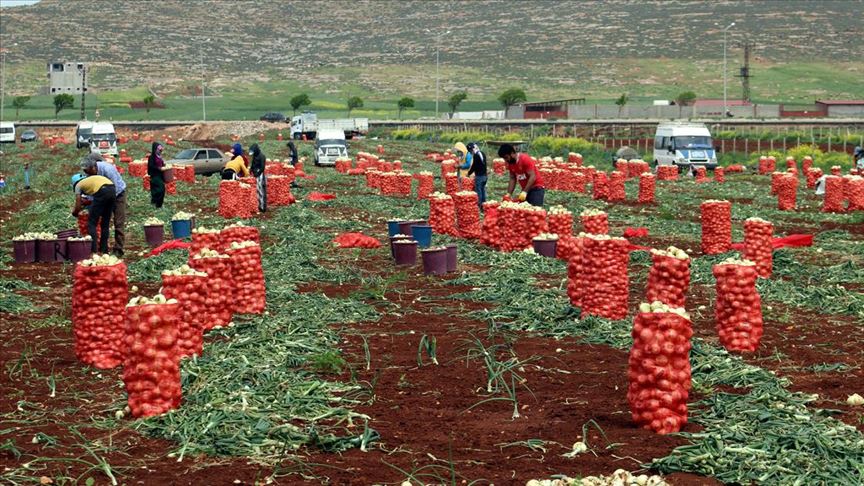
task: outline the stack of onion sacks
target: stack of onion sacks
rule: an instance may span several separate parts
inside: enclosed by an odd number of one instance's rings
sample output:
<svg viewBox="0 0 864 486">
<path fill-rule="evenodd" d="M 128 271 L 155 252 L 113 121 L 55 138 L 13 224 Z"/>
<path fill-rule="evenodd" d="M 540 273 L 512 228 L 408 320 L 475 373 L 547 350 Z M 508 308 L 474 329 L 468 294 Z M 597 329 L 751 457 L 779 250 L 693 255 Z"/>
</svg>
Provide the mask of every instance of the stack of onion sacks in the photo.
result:
<svg viewBox="0 0 864 486">
<path fill-rule="evenodd" d="M 190 256 L 188 264 L 194 269 L 204 272 L 208 275 L 205 307 L 208 315 L 204 319 L 203 327 L 204 331 L 217 327 L 225 326 L 230 322 L 233 315 L 233 287 L 229 257 L 211 249 L 205 248 L 198 253 Z"/>
<path fill-rule="evenodd" d="M 584 271 L 582 255 L 584 248 L 584 244 L 587 234 L 581 231 L 578 235 L 572 238 L 572 243 L 569 250 L 568 271 L 568 281 L 567 292 L 571 305 L 575 307 L 581 307 L 582 303 L 582 294 L 585 286 L 583 279 Z"/>
<path fill-rule="evenodd" d="M 724 183 L 725 181 L 725 169 L 722 167 L 716 167 L 714 170 L 714 181 L 717 183 Z"/>
<path fill-rule="evenodd" d="M 690 257 L 682 250 L 673 246 L 665 250 L 651 249 L 652 264 L 648 276 L 646 299 L 651 302 L 659 301 L 669 306 L 684 308 L 690 281 Z"/>
<path fill-rule="evenodd" d="M 707 177 L 707 172 L 705 168 L 701 166 L 696 168 L 695 173 L 695 183 L 706 183 L 710 181 Z"/>
<path fill-rule="evenodd" d="M 137 418 L 158 415 L 179 407 L 182 397 L 181 379 L 179 366 L 180 352 L 178 345 L 178 329 L 180 325 L 180 306 L 177 300 L 167 299 L 161 294 L 151 299 L 140 297 L 133 298 L 125 309 L 126 321 L 125 342 L 127 350 L 123 371 L 123 379 L 128 396 L 128 402 L 132 415 Z"/>
<path fill-rule="evenodd" d="M 613 237 L 606 235 L 589 235 L 585 237 L 581 254 L 583 270 L 581 277 L 584 283 L 582 294 L 582 312 L 587 315 L 593 315 L 610 319 L 623 319 L 628 315 L 627 302 L 629 290 L 629 279 L 627 266 L 629 261 L 629 243 L 626 239 Z"/>
<path fill-rule="evenodd" d="M 823 171 L 819 168 L 806 168 L 804 172 L 806 180 L 806 187 L 809 189 L 814 189 L 816 186 L 817 180 L 823 175 Z"/>
<path fill-rule="evenodd" d="M 586 209 L 581 212 L 580 219 L 585 233 L 594 234 L 609 234 L 608 216 L 606 212 L 594 209 Z"/>
<path fill-rule="evenodd" d="M 628 401 L 634 422 L 643 428 L 662 434 L 678 432 L 687 421 L 687 402 L 691 385 L 691 373 L 689 354 L 691 347 L 692 327 L 689 315 L 681 307 L 674 307 L 658 302 L 640 304 L 640 312 L 635 317 L 632 333 L 633 341 L 628 363 Z"/>
<path fill-rule="evenodd" d="M 498 214 L 499 232 L 502 251 L 521 251 L 532 246 L 533 237 L 546 232 L 546 212 L 542 208 L 533 206 L 526 202 L 517 203 L 504 200 L 500 205 Z"/>
<path fill-rule="evenodd" d="M 501 158 L 494 158 L 493 161 L 493 172 L 497 175 L 504 175 L 507 170 L 506 166 L 506 162 Z"/>
<path fill-rule="evenodd" d="M 429 198 L 430 210 L 429 219 L 429 223 L 435 233 L 455 235 L 456 233 L 455 227 L 456 221 L 455 204 L 453 198 L 449 195 L 438 192 L 433 192 Z"/>
<path fill-rule="evenodd" d="M 824 195 L 822 211 L 827 212 L 843 212 L 844 208 L 843 205 L 845 199 L 843 183 L 843 178 L 835 175 L 830 175 L 825 178 Z"/>
<path fill-rule="evenodd" d="M 500 243 L 498 214 L 500 203 L 499 201 L 487 201 L 483 203 L 483 220 L 481 230 L 480 243 L 499 249 Z"/>
<path fill-rule="evenodd" d="M 260 245 L 260 233 L 257 227 L 245 225 L 239 222 L 237 222 L 223 228 L 220 232 L 220 236 L 221 240 L 218 248 L 223 249 L 228 248 L 231 244 L 235 242 L 239 243 L 245 241 L 252 241 Z"/>
<path fill-rule="evenodd" d="M 565 260 L 569 260 L 570 253 L 572 252 L 573 226 L 573 215 L 569 210 L 562 206 L 552 206 L 548 212 L 548 232 L 558 235 L 559 239 L 556 248 L 556 257 Z"/>
<path fill-rule="evenodd" d="M 72 301 L 72 322 L 75 341 L 75 353 L 79 360 L 91 366 L 102 369 L 108 369 L 122 364 L 124 357 L 124 332 L 125 306 L 128 298 L 126 265 L 116 257 L 109 255 L 96 255 L 91 258 L 80 262 L 75 267 L 73 278 Z"/>
<path fill-rule="evenodd" d="M 655 176 L 649 172 L 650 173 L 642 173 L 639 175 L 638 198 L 638 202 L 642 204 L 652 204 L 655 202 L 656 182 Z"/>
<path fill-rule="evenodd" d="M 450 195 L 452 195 L 459 191 L 459 181 L 458 176 L 454 173 L 448 173 L 443 176 L 445 184 L 445 192 Z"/>
<path fill-rule="evenodd" d="M 758 276 L 765 278 L 770 278 L 772 274 L 773 258 L 773 225 L 768 221 L 755 217 L 751 217 L 744 221 L 744 232 L 745 230 L 743 255 L 746 260 L 754 262 Z"/>
<path fill-rule="evenodd" d="M 230 258 L 231 279 L 233 287 L 232 297 L 234 301 L 233 309 L 236 313 L 259 314 L 264 312 L 266 304 L 266 290 L 261 257 L 261 248 L 259 244 L 253 241 L 245 241 L 241 242 L 232 242 L 225 252 Z"/>
<path fill-rule="evenodd" d="M 729 251 L 731 248 L 732 231 L 731 226 L 731 202 L 724 200 L 706 200 L 700 205 L 701 211 L 702 239 L 702 251 L 706 254 L 717 254 Z"/>
<path fill-rule="evenodd" d="M 846 180 L 845 194 L 848 204 L 847 210 L 852 211 L 857 211 L 864 210 L 864 177 L 854 175 L 845 176 Z"/>
<path fill-rule="evenodd" d="M 716 279 L 716 294 L 715 315 L 718 333 L 721 343 L 727 350 L 734 351 L 751 352 L 756 350 L 763 334 L 763 320 L 761 308 L 761 299 L 756 288 L 757 272 L 754 263 L 748 260 L 728 259 L 713 267 L 713 273 Z"/>
<path fill-rule="evenodd" d="M 207 228 L 203 226 L 196 226 L 192 231 L 192 238 L 189 250 L 190 254 L 196 254 L 205 248 L 219 248 L 220 244 L 221 232 L 217 229 Z"/>
<path fill-rule="evenodd" d="M 794 174 L 788 173 L 780 177 L 777 184 L 778 210 L 794 210 L 796 205 L 798 179 Z"/>
<path fill-rule="evenodd" d="M 594 175 L 593 180 L 593 199 L 598 200 L 603 200 L 608 199 L 609 195 L 609 188 L 606 173 L 601 171 L 597 171 Z"/>
<path fill-rule="evenodd" d="M 201 355 L 203 346 L 203 333 L 209 312 L 206 306 L 208 287 L 208 274 L 194 269 L 187 264 L 183 264 L 179 269 L 162 271 L 162 286 L 161 293 L 168 299 L 175 299 L 180 305 L 180 318 L 178 322 L 177 339 L 178 357 Z"/>
<path fill-rule="evenodd" d="M 404 172 L 396 172 L 396 179 L 395 194 L 402 197 L 410 197 L 412 189 L 412 185 L 413 177 L 410 173 Z"/>
<path fill-rule="evenodd" d="M 399 190 L 398 186 L 397 175 L 395 172 L 381 172 L 380 175 L 380 181 L 379 186 L 380 194 L 388 196 L 397 195 L 399 194 Z"/>
<path fill-rule="evenodd" d="M 427 171 L 423 171 L 415 175 L 415 177 L 418 181 L 417 194 L 417 199 L 427 199 L 434 191 L 434 177 L 432 173 Z"/>
<path fill-rule="evenodd" d="M 291 182 L 288 177 L 281 175 L 273 175 L 267 177 L 267 204 L 274 207 L 283 206 L 287 206 L 296 202 L 296 200 L 291 191 Z"/>
<path fill-rule="evenodd" d="M 610 201 L 624 201 L 626 198 L 625 186 L 626 172 L 620 171 L 614 171 L 609 175 L 608 186 L 608 195 L 607 199 Z"/>
<path fill-rule="evenodd" d="M 472 191 L 459 191 L 453 195 L 457 220 L 457 229 L 460 236 L 466 238 L 480 238 L 481 232 L 478 199 L 477 193 Z"/>
<path fill-rule="evenodd" d="M 220 182 L 219 193 L 219 214 L 225 218 L 248 218 L 257 213 L 258 208 L 256 187 L 239 181 L 223 181 Z"/>
<path fill-rule="evenodd" d="M 677 166 L 671 165 L 659 165 L 657 168 L 657 176 L 658 180 L 665 181 L 672 181 L 677 180 L 679 172 Z"/>
</svg>

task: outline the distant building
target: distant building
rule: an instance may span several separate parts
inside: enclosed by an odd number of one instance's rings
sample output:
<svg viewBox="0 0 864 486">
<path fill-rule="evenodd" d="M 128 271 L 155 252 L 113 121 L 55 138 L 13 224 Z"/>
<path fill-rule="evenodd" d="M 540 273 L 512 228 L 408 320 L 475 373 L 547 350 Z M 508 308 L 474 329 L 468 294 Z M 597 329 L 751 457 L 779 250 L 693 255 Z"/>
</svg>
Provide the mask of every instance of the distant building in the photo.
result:
<svg viewBox="0 0 864 486">
<path fill-rule="evenodd" d="M 511 119 L 565 119 L 570 117 L 571 106 L 581 105 L 585 105 L 585 98 L 574 98 L 572 99 L 567 99 L 520 103 L 507 109 L 506 114 L 506 118 Z"/>
<path fill-rule="evenodd" d="M 737 99 L 727 99 L 724 104 L 724 99 L 696 99 L 692 105 L 698 108 L 711 107 L 718 107 L 722 109 L 724 105 L 728 107 L 735 106 L 753 106 L 749 101 Z"/>
<path fill-rule="evenodd" d="M 84 63 L 66 62 L 52 62 L 47 64 L 48 76 L 49 81 L 48 94 L 79 94 L 83 91 L 87 91 L 85 71 L 86 66 Z"/>
<path fill-rule="evenodd" d="M 816 100 L 815 105 L 825 116 L 832 117 L 859 117 L 864 116 L 864 100 Z"/>
</svg>

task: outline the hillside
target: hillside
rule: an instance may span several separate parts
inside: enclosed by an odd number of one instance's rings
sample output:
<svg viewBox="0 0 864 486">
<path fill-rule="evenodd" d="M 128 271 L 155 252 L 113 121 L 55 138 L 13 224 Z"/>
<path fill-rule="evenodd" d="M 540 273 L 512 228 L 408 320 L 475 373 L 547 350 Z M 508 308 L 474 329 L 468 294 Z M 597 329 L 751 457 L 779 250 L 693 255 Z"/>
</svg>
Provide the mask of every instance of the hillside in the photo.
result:
<svg viewBox="0 0 864 486">
<path fill-rule="evenodd" d="M 852 63 L 864 57 L 858 23 L 861 1 L 707 2 L 661 2 L 469 1 L 337 1 L 324 4 L 298 1 L 177 1 L 90 0 L 84 9 L 81 2 L 43 0 L 34 6 L 3 9 L 0 36 L 3 45 L 18 44 L 8 53 L 10 91 L 23 93 L 45 84 L 44 63 L 51 59 L 82 60 L 93 65 L 91 84 L 97 91 L 149 85 L 162 96 L 193 94 L 200 78 L 202 57 L 206 65 L 208 81 L 219 92 L 235 91 L 240 80 L 253 83 L 290 81 L 318 93 L 341 99 L 348 92 L 375 98 L 410 94 L 421 99 L 434 97 L 435 35 L 427 30 L 451 33 L 441 36 L 442 90 L 468 89 L 472 99 L 490 99 L 505 86 L 526 86 L 530 97 L 575 96 L 602 99 L 624 90 L 637 96 L 669 96 L 682 89 L 694 89 L 701 94 L 717 96 L 721 89 L 722 32 L 714 24 L 736 22 L 729 36 L 730 75 L 735 72 L 741 57 L 740 43 L 746 38 L 755 43 L 754 98 L 812 101 L 813 96 L 864 97 L 861 66 Z M 738 91 L 737 79 L 730 77 L 730 90 Z"/>
</svg>

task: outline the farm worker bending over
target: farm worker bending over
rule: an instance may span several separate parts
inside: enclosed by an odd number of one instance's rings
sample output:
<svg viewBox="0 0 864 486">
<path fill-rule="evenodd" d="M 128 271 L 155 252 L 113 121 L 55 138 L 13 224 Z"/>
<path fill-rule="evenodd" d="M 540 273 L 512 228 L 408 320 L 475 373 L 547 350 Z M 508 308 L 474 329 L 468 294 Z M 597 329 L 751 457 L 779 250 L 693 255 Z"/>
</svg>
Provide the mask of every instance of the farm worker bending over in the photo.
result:
<svg viewBox="0 0 864 486">
<path fill-rule="evenodd" d="M 241 177 L 248 177 L 250 173 L 242 156 L 236 156 L 227 163 L 226 163 L 222 171 L 222 180 L 234 180 L 238 175 Z"/>
<path fill-rule="evenodd" d="M 467 176 L 474 174 L 475 180 L 474 189 L 478 196 L 478 203 L 482 212 L 482 206 L 486 199 L 487 170 L 485 154 L 480 150 L 476 143 L 472 142 L 467 145 L 468 153 L 471 158 L 470 168 L 467 173 Z"/>
<path fill-rule="evenodd" d="M 523 153 L 517 153 L 514 147 L 510 144 L 502 144 L 498 151 L 498 156 L 507 162 L 510 178 L 508 185 L 507 195 L 512 195 L 516 182 L 520 184 L 522 190 L 518 196 L 518 201 L 526 201 L 532 205 L 542 207 L 544 203 L 545 191 L 542 179 L 536 167 L 534 159 L 527 154 Z"/>
<path fill-rule="evenodd" d="M 116 193 L 116 201 L 113 212 L 114 228 L 114 245 L 113 252 L 117 257 L 122 257 L 124 253 L 126 212 L 126 184 L 114 164 L 103 161 L 101 155 L 97 153 L 91 153 L 87 158 L 82 161 L 81 167 L 84 172 L 89 175 L 98 175 L 106 177 L 114 184 Z"/>
<path fill-rule="evenodd" d="M 246 167 L 249 168 L 250 162 L 248 156 L 244 152 L 241 143 L 235 143 L 232 147 L 233 158 L 238 156 L 242 158 Z"/>
<path fill-rule="evenodd" d="M 165 184 L 163 172 L 164 162 L 161 156 L 164 147 L 158 142 L 153 142 L 151 149 L 150 155 L 148 159 L 147 172 L 150 177 L 150 181 L 151 203 L 157 208 L 161 208 L 164 202 L 165 190 Z"/>
<path fill-rule="evenodd" d="M 260 212 L 266 212 L 267 204 L 267 197 L 266 192 L 267 188 L 265 170 L 266 156 L 261 152 L 259 147 L 257 144 L 253 144 L 250 148 L 250 153 L 252 156 L 251 167 L 251 171 L 256 179 L 257 185 L 258 204 Z"/>
<path fill-rule="evenodd" d="M 93 201 L 89 208 L 88 233 L 92 239 L 91 246 L 91 252 L 108 253 L 108 240 L 110 228 L 110 218 L 115 206 L 116 196 L 115 187 L 111 180 L 106 177 L 98 175 L 83 176 L 79 174 L 73 177 L 72 187 L 76 195 L 76 200 L 72 215 L 78 217 L 83 205 L 82 196 L 86 195 L 92 197 Z M 97 224 L 100 224 L 101 231 L 97 249 Z"/>
</svg>

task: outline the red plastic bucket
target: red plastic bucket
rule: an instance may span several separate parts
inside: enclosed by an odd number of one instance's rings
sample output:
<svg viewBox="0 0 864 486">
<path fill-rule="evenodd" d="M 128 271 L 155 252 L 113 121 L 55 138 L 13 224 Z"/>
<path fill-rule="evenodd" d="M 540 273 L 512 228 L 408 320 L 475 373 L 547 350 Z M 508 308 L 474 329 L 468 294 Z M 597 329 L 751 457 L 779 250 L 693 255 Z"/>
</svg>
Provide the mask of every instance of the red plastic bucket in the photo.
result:
<svg viewBox="0 0 864 486">
<path fill-rule="evenodd" d="M 440 247 L 438 248 L 421 250 L 424 275 L 444 275 L 447 271 L 447 247 Z"/>
<path fill-rule="evenodd" d="M 67 257 L 69 261 L 78 262 L 90 258 L 92 254 L 91 249 L 91 241 L 85 240 L 76 240 L 72 241 L 67 241 Z"/>
<path fill-rule="evenodd" d="M 164 182 L 167 183 L 173 182 L 175 179 L 174 174 L 174 170 L 173 168 L 169 168 L 162 171 Z"/>
<path fill-rule="evenodd" d="M 418 245 L 416 241 L 410 240 L 405 240 L 398 242 L 394 242 L 394 254 L 396 265 L 415 265 L 417 258 L 417 251 Z"/>
<path fill-rule="evenodd" d="M 447 272 L 455 272 L 457 269 L 457 244 L 446 244 L 447 260 Z"/>
<path fill-rule="evenodd" d="M 164 225 L 145 225 L 144 228 L 145 237 L 147 244 L 151 247 L 155 247 L 159 246 L 163 243 L 164 237 Z"/>
<path fill-rule="evenodd" d="M 556 256 L 557 244 L 557 240 L 543 240 L 533 239 L 533 245 L 534 251 L 542 256 L 554 258 Z"/>
<path fill-rule="evenodd" d="M 36 240 L 18 240 L 13 242 L 13 247 L 14 259 L 16 263 L 32 263 L 36 261 L 37 254 L 36 253 Z"/>
</svg>

